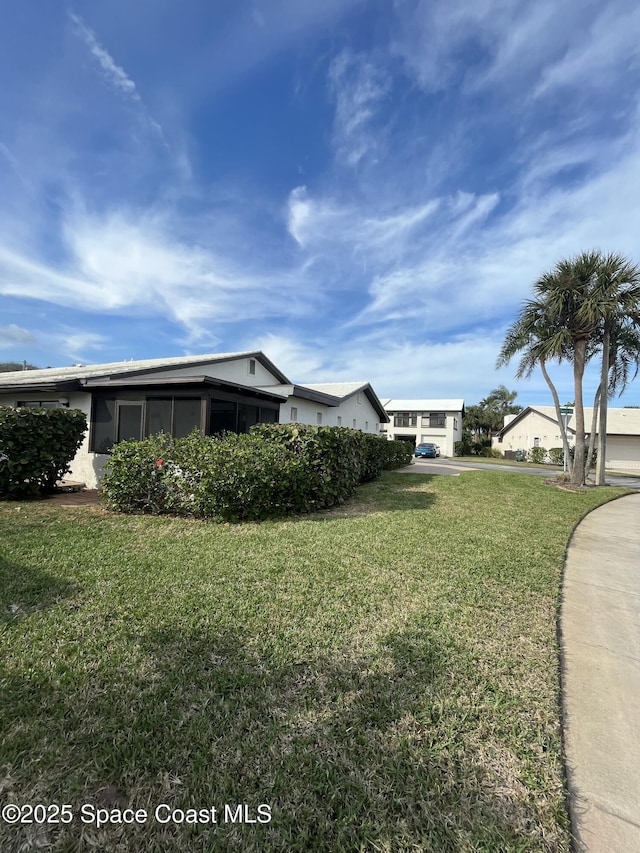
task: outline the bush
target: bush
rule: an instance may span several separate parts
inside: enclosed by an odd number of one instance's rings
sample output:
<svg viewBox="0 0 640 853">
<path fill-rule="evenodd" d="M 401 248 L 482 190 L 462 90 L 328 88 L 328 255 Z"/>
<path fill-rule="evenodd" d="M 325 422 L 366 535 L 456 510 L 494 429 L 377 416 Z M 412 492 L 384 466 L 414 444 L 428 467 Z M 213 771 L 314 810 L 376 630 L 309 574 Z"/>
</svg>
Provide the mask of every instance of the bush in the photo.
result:
<svg viewBox="0 0 640 853">
<path fill-rule="evenodd" d="M 399 440 L 390 440 L 380 437 L 381 445 L 379 449 L 382 461 L 382 466 L 383 470 L 391 470 L 409 465 L 413 458 L 414 448 L 410 442 Z"/>
<path fill-rule="evenodd" d="M 163 474 L 162 469 L 165 463 L 169 466 L 176 464 L 169 461 L 174 449 L 174 443 L 170 435 L 160 434 L 138 441 L 133 440 L 119 442 L 112 449 L 110 458 L 105 465 L 100 485 L 104 497 L 111 508 L 119 511 L 160 513 L 177 509 L 181 502 L 177 496 L 173 499 L 168 480 Z"/>
<path fill-rule="evenodd" d="M 323 508 L 342 502 L 353 493 L 356 485 L 379 476 L 383 469 L 408 464 L 411 459 L 411 447 L 404 442 L 390 442 L 384 438 L 345 428 L 319 427 L 295 424 L 258 424 L 246 435 L 228 434 L 205 438 L 196 430 L 187 438 L 175 439 L 163 434 L 138 441 L 124 441 L 114 447 L 101 484 L 105 499 L 112 508 L 122 511 L 188 514 L 203 517 L 215 516 L 228 520 L 256 520 L 268 517 Z"/>
<path fill-rule="evenodd" d="M 471 440 L 465 437 L 461 440 L 454 442 L 454 456 L 467 456 L 472 454 L 472 444 Z"/>
<path fill-rule="evenodd" d="M 284 447 L 262 441 L 258 436 L 229 434 L 213 437 L 203 436 L 196 430 L 185 438 L 174 439 L 163 433 L 140 441 L 124 441 L 114 446 L 101 483 L 102 492 L 109 506 L 123 512 L 172 513 L 205 517 L 218 516 L 227 520 L 254 519 L 285 513 L 300 503 L 301 492 L 305 492 L 306 470 L 300 459 Z"/>
<path fill-rule="evenodd" d="M 480 455 L 486 458 L 490 458 L 501 459 L 503 455 L 499 449 L 490 447 L 484 447 L 481 452 Z"/>
<path fill-rule="evenodd" d="M 260 437 L 263 441 L 276 443 L 289 449 L 295 456 L 304 460 L 306 468 L 307 486 L 306 505 L 300 509 L 322 508 L 343 502 L 364 479 L 367 467 L 365 443 L 361 432 L 343 427 L 327 427 L 291 423 L 287 424 L 258 424 L 251 428 L 251 435 Z"/>
<path fill-rule="evenodd" d="M 548 453 L 551 464 L 556 465 L 563 465 L 564 459 L 564 451 L 562 447 L 555 447 L 550 449 L 549 449 Z"/>
<path fill-rule="evenodd" d="M 535 464 L 540 464 L 544 462 L 546 457 L 547 452 L 545 448 L 541 447 L 532 447 L 528 453 L 529 461 Z"/>
<path fill-rule="evenodd" d="M 17 498 L 33 497 L 53 489 L 55 483 L 69 471 L 70 465 L 82 441 L 87 428 L 86 417 L 81 411 L 62 408 L 48 409 L 26 407 L 20 408 L 0 407 L 0 497 Z"/>
</svg>

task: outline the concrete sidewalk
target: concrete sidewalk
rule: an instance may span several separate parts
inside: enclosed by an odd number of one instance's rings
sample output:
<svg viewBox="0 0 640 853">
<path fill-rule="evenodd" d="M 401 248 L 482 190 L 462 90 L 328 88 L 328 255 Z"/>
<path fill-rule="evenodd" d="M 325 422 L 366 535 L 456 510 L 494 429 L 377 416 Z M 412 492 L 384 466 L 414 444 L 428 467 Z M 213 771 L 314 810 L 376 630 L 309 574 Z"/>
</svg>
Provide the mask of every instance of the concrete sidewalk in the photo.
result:
<svg viewBox="0 0 640 853">
<path fill-rule="evenodd" d="M 570 542 L 566 561 L 561 617 L 562 670 L 565 743 L 572 823 L 578 853 L 633 853 L 640 850 L 640 494 L 623 497 L 596 509 L 579 524 Z"/>
</svg>

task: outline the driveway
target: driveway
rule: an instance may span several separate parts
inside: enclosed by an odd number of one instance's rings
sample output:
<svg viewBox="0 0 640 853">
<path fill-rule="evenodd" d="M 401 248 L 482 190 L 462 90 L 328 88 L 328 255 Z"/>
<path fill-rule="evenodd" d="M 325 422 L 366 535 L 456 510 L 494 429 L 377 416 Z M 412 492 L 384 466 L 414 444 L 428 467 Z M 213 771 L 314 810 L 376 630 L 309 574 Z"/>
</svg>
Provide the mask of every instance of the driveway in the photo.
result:
<svg viewBox="0 0 640 853">
<path fill-rule="evenodd" d="M 412 465 L 398 470 L 405 473 L 427 474 L 457 476 L 467 470 L 479 470 L 500 471 L 545 477 L 553 477 L 559 469 L 552 468 L 509 465 L 498 465 L 490 463 L 461 461 L 437 458 L 439 459 L 416 459 Z M 635 490 L 640 491 L 640 477 L 620 476 L 613 474 L 606 474 L 606 481 L 608 485 L 624 487 Z"/>
</svg>

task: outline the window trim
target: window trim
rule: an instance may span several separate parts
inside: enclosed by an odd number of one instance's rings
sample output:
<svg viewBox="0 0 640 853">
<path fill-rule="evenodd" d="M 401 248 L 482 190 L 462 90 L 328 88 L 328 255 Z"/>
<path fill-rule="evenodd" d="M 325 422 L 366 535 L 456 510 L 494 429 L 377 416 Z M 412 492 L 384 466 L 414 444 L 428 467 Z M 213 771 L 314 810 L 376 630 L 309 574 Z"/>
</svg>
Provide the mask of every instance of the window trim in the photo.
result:
<svg viewBox="0 0 640 853">
<path fill-rule="evenodd" d="M 140 434 L 139 438 L 133 440 L 141 440 L 144 436 L 144 429 L 146 421 L 146 400 L 142 399 L 128 400 L 115 399 L 114 416 L 113 445 L 120 443 L 118 438 L 120 423 L 120 412 L 122 408 L 137 406 L 141 408 L 140 421 Z"/>
<path fill-rule="evenodd" d="M 399 428 L 417 428 L 417 412 L 396 412 L 394 415 L 394 427 Z"/>
</svg>

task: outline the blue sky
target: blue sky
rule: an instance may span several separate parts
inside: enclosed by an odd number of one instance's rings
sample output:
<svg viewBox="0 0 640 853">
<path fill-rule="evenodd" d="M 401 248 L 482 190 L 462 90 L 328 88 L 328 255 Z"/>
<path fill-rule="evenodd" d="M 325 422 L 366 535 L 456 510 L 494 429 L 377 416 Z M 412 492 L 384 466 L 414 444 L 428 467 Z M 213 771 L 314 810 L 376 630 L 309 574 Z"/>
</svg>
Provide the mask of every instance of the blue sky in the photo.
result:
<svg viewBox="0 0 640 853">
<path fill-rule="evenodd" d="M 493 370 L 505 331 L 536 278 L 560 259 L 594 247 L 640 259 L 640 8 L 634 1 L 399 0 L 257 0 L 224 4 L 193 0 L 151 0 L 30 4 L 7 0 L 0 37 L 0 360 L 27 360 L 42 366 L 261 348 L 294 381 L 370 380 L 381 397 L 460 397 L 475 403 L 501 382 L 518 390 L 520 404 L 551 402 L 541 376 L 516 384 L 512 368 Z M 568 370 L 554 370 L 563 400 L 574 397 Z M 617 404 L 640 404 L 639 379 Z M 595 365 L 584 382 L 587 395 L 595 390 Z"/>
</svg>

